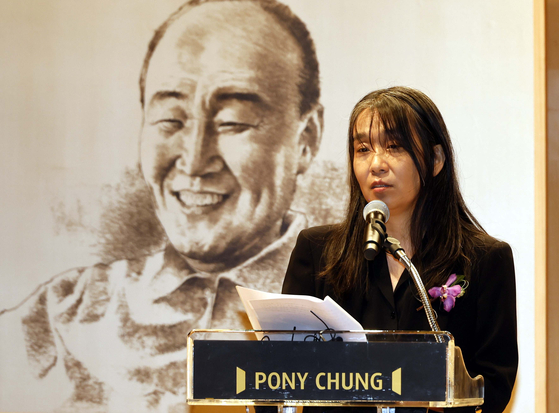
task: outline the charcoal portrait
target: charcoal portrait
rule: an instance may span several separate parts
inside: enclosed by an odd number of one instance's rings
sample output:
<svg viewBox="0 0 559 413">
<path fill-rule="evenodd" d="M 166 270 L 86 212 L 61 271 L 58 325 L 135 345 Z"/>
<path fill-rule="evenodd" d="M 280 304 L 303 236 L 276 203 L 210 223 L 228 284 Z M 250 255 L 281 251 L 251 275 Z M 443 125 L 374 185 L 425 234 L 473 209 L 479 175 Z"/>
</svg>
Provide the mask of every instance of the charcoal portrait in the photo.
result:
<svg viewBox="0 0 559 413">
<path fill-rule="evenodd" d="M 222 1 L 190 1 L 179 8 L 156 30 L 150 42 L 140 71 L 139 82 L 142 121 L 139 140 L 140 156 L 138 171 L 129 171 L 121 184 L 128 188 L 114 207 L 105 212 L 103 247 L 108 258 L 94 265 L 71 269 L 42 284 L 26 301 L 0 315 L 0 323 L 21 328 L 21 344 L 29 363 L 26 375 L 15 374 L 62 390 L 50 396 L 53 406 L 39 408 L 121 411 L 173 410 L 185 408 L 185 375 L 186 335 L 192 328 L 251 328 L 235 289 L 237 285 L 279 293 L 284 273 L 297 234 L 309 224 L 306 212 L 294 203 L 297 187 L 309 169 L 320 145 L 323 126 L 323 108 L 320 102 L 319 68 L 314 43 L 306 25 L 285 5 L 275 1 Z M 313 187 L 298 196 L 307 202 L 316 204 L 319 183 L 313 182 Z M 335 219 L 336 210 L 314 216 L 315 221 Z M 0 384 L 15 378 L 1 374 Z"/>
</svg>

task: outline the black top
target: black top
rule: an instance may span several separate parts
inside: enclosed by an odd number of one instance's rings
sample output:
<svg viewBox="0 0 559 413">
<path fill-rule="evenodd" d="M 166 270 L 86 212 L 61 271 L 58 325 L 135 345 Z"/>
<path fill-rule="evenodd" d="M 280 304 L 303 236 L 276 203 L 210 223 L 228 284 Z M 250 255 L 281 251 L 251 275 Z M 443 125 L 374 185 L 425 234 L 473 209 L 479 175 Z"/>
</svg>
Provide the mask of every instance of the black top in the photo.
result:
<svg viewBox="0 0 559 413">
<path fill-rule="evenodd" d="M 471 280 L 463 296 L 456 299 L 456 306 L 447 313 L 440 302 L 435 300 L 433 307 L 438 315 L 438 322 L 441 330 L 450 332 L 454 336 L 456 345 L 460 347 L 470 376 L 483 375 L 485 382 L 485 398 L 482 413 L 501 413 L 509 401 L 516 376 L 518 361 L 516 318 L 515 274 L 512 253 L 509 245 L 485 235 L 476 250 L 476 255 L 472 260 Z M 424 310 L 417 310 L 421 306 L 413 281 L 407 271 L 403 272 L 394 292 L 391 283 L 385 254 L 379 254 L 375 260 L 364 265 L 362 277 L 368 277 L 368 288 L 354 289 L 341 297 L 334 294 L 332 286 L 316 276 L 324 267 L 323 251 L 332 226 L 324 226 L 302 230 L 292 253 L 283 286 L 283 293 L 308 295 L 323 298 L 328 295 L 336 301 L 367 329 L 398 330 L 430 330 Z M 474 408 L 447 409 L 452 412 L 473 412 Z M 304 409 L 306 412 L 327 410 L 321 407 Z M 464 274 L 459 267 L 453 273 Z"/>
</svg>

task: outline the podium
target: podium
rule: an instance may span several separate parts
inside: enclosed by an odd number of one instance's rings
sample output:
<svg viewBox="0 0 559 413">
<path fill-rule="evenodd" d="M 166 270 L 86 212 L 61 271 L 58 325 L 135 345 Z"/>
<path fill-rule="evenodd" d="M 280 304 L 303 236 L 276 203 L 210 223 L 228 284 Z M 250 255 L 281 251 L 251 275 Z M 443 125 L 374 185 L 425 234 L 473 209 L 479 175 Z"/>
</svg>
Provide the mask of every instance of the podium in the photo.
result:
<svg viewBox="0 0 559 413">
<path fill-rule="evenodd" d="M 448 332 L 408 331 L 309 331 L 193 330 L 188 334 L 187 359 L 187 403 L 193 405 L 275 405 L 284 407 L 307 406 L 356 406 L 376 408 L 378 412 L 391 412 L 396 407 L 425 407 L 445 408 L 482 405 L 484 395 L 484 380 L 482 376 L 471 378 L 466 369 L 460 348 L 455 345 L 452 335 Z"/>
</svg>

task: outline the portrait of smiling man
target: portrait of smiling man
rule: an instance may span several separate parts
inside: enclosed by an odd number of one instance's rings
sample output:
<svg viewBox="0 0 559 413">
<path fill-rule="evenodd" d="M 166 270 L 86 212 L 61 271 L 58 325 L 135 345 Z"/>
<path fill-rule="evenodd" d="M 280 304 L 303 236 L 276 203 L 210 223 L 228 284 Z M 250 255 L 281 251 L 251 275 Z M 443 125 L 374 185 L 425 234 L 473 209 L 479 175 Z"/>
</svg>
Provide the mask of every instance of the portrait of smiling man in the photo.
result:
<svg viewBox="0 0 559 413">
<path fill-rule="evenodd" d="M 322 130 L 322 107 L 319 102 L 319 77 L 314 45 L 304 24 L 284 4 L 267 0 L 192 1 L 181 6 L 154 34 L 141 72 L 140 89 L 143 117 L 140 139 L 141 171 L 169 243 L 161 250 L 144 256 L 70 270 L 45 283 L 22 304 L 0 315 L 0 329 L 14 339 L 0 346 L 0 355 L 13 358 L 11 363 L 3 363 L 0 378 L 3 410 L 50 411 L 57 408 L 88 411 L 99 408 L 114 412 L 184 409 L 186 336 L 192 328 L 251 328 L 234 286 L 240 285 L 279 293 L 288 259 L 298 233 L 308 225 L 304 215 L 290 210 L 299 177 L 307 171 L 319 147 Z"/>
<path fill-rule="evenodd" d="M 207 303 L 195 311 L 206 310 L 198 325 L 235 328 L 249 327 L 235 294 L 234 284 L 248 285 L 280 291 L 281 272 L 272 267 L 285 268 L 293 238 L 306 224 L 304 216 L 289 211 L 295 192 L 298 176 L 306 172 L 319 146 L 322 127 L 322 108 L 318 101 L 318 67 L 312 42 L 304 25 L 282 4 L 266 1 L 209 1 L 191 9 L 187 6 L 177 12 L 156 36 L 152 43 L 142 72 L 141 87 L 144 118 L 141 134 L 141 168 L 155 204 L 155 211 L 172 245 L 167 251 L 165 261 L 173 263 L 174 274 L 163 283 L 177 288 L 190 276 L 202 283 Z"/>
<path fill-rule="evenodd" d="M 306 50 L 275 15 L 265 12 L 259 2 L 209 2 L 177 17 L 157 45 L 145 67 L 143 81 L 144 123 L 141 135 L 141 166 L 156 204 L 156 211 L 172 244 L 194 270 L 205 273 L 213 273 L 234 267 L 259 253 L 264 247 L 277 240 L 286 228 L 286 214 L 293 199 L 298 175 L 305 172 L 318 148 L 321 128 L 321 108 L 318 102 L 318 77 L 316 61 L 302 54 L 313 53 L 311 44 L 306 45 Z M 278 11 L 284 7 L 266 1 L 267 7 Z"/>
</svg>

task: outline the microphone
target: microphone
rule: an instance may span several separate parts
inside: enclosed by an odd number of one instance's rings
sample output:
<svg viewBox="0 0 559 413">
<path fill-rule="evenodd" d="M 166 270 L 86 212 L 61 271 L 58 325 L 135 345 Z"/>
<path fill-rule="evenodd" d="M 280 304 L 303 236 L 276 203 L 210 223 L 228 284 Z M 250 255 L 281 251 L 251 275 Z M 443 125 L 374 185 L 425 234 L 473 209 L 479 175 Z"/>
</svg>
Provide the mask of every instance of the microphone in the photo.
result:
<svg viewBox="0 0 559 413">
<path fill-rule="evenodd" d="M 373 200 L 364 207 L 363 216 L 366 222 L 367 222 L 364 239 L 364 255 L 367 260 L 372 261 L 378 254 L 382 248 L 386 237 L 386 229 L 385 224 L 388 220 L 390 216 L 389 210 L 386 204 L 379 200 Z"/>
</svg>

